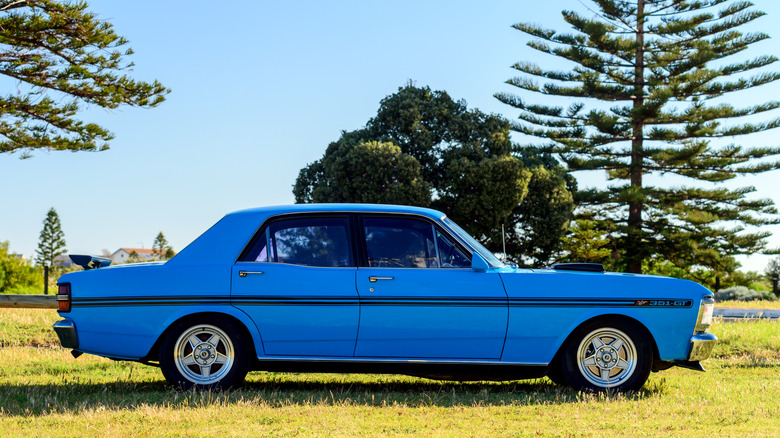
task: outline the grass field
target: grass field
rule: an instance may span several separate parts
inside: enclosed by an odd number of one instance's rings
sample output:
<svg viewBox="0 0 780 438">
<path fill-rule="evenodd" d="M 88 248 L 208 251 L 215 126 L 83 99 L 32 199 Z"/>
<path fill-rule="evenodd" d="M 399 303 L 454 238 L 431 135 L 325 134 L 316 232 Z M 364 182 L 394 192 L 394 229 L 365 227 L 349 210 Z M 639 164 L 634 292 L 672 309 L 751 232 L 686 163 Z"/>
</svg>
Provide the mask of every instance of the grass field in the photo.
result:
<svg viewBox="0 0 780 438">
<path fill-rule="evenodd" d="M 780 323 L 765 321 L 730 323 L 715 322 L 712 330 L 721 340 L 712 359 L 705 362 L 706 373 L 675 368 L 652 375 L 642 391 L 627 395 L 591 395 L 553 386 L 547 379 L 501 383 L 468 383 L 438 382 L 405 376 L 251 373 L 244 389 L 221 393 L 179 393 L 167 387 L 158 369 L 134 363 L 117 362 L 86 355 L 74 360 L 67 350 L 59 348 L 48 326 L 58 319 L 54 311 L 0 309 L 0 436 L 87 436 L 91 437 L 144 436 L 431 436 L 778 436 L 780 424 Z"/>
</svg>

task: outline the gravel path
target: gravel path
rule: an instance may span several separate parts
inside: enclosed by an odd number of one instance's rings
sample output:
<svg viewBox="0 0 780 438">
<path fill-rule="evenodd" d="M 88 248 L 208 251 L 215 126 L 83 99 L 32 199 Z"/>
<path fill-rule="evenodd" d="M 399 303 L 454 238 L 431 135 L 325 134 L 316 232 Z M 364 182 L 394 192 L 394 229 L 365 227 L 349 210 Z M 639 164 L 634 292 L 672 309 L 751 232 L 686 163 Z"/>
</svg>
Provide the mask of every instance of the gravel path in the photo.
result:
<svg viewBox="0 0 780 438">
<path fill-rule="evenodd" d="M 751 319 L 755 318 L 768 319 L 773 319 L 775 320 L 780 319 L 780 310 L 758 309 L 746 309 L 724 308 L 714 308 L 714 316 L 724 318 L 724 320 L 733 319 Z"/>
</svg>

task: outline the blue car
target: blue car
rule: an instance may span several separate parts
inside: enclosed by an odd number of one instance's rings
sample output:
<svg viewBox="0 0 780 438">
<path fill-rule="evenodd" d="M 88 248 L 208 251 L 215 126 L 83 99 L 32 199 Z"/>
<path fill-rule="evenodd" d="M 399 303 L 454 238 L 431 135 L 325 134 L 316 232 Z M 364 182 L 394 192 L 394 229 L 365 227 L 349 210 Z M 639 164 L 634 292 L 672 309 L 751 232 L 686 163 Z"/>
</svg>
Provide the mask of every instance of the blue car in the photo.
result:
<svg viewBox="0 0 780 438">
<path fill-rule="evenodd" d="M 704 371 L 699 362 L 708 358 L 717 337 L 706 332 L 711 322 L 714 302 L 711 292 L 697 283 L 671 278 L 607 272 L 595 264 L 561 264 L 549 269 L 519 269 L 506 265 L 440 211 L 415 207 L 359 204 L 312 204 L 252 209 L 230 213 L 169 261 L 110 266 L 107 258 L 72 256 L 86 270 L 63 275 L 58 282 L 59 314 L 64 318 L 53 325 L 64 348 L 71 348 L 75 357 L 83 353 L 159 366 L 167 381 L 180 388 L 223 388 L 239 386 L 249 370 L 389 373 L 458 380 L 514 380 L 549 376 L 554 382 L 584 390 L 637 390 L 652 372 L 678 366 Z"/>
</svg>

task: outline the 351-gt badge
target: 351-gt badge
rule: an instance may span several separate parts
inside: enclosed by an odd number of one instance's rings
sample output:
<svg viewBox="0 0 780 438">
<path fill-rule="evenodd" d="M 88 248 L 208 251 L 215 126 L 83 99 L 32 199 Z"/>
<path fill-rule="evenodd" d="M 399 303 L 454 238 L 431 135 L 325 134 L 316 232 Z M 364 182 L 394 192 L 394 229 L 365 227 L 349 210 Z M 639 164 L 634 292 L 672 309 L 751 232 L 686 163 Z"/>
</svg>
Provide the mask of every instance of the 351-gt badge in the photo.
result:
<svg viewBox="0 0 780 438">
<path fill-rule="evenodd" d="M 636 300 L 635 305 L 639 306 L 658 307 L 692 307 L 692 300 Z"/>
</svg>

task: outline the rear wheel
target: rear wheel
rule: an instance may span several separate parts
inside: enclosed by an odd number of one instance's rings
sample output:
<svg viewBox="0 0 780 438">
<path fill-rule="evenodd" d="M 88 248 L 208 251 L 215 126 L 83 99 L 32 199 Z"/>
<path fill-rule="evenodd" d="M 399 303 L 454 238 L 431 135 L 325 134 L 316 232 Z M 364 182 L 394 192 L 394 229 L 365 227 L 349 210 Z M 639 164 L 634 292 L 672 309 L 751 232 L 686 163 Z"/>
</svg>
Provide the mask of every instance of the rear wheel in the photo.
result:
<svg viewBox="0 0 780 438">
<path fill-rule="evenodd" d="M 161 344 L 159 354 L 162 373 L 170 383 L 182 389 L 205 388 L 223 389 L 239 385 L 246 376 L 249 366 L 249 345 L 243 332 L 232 322 L 225 318 L 213 317 L 201 322 L 179 322 L 172 328 Z"/>
<path fill-rule="evenodd" d="M 649 376 L 653 359 L 653 351 L 648 337 L 633 324 L 618 322 L 595 322 L 582 327 L 570 339 L 565 348 L 561 365 L 562 373 L 566 381 L 576 389 L 596 391 L 604 391 L 610 389 L 618 391 L 631 391 L 641 388 Z"/>
</svg>

